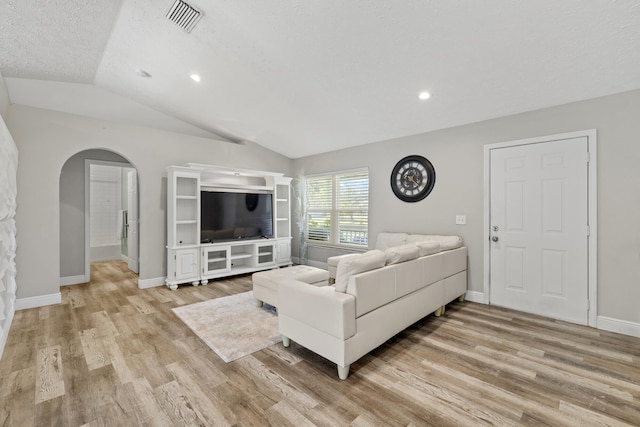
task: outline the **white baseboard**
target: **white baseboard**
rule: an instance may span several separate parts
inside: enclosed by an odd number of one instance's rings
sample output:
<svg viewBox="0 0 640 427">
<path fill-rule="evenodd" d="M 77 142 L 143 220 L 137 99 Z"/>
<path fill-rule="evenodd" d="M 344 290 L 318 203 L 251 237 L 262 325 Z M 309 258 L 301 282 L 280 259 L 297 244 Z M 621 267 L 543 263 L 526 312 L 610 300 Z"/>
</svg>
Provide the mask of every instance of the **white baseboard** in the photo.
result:
<svg viewBox="0 0 640 427">
<path fill-rule="evenodd" d="M 485 295 L 483 292 L 473 291 L 467 291 L 465 296 L 465 300 L 472 302 L 480 303 L 482 304 L 486 304 L 488 303 L 485 299 Z"/>
<path fill-rule="evenodd" d="M 636 337 L 640 337 L 640 324 L 623 320 L 611 318 L 603 316 L 597 316 L 597 328 L 608 331 Z"/>
<path fill-rule="evenodd" d="M 46 295 L 16 299 L 15 305 L 15 309 L 18 310 L 41 307 L 49 305 L 60 304 L 61 302 L 61 294 L 59 291 L 58 293 Z"/>
<path fill-rule="evenodd" d="M 3 353 L 8 337 L 8 336 L 14 315 L 14 309 L 8 310 L 7 316 L 5 320 L 3 329 L 2 330 L 2 336 L 0 336 L 0 358 L 2 357 Z"/>
<path fill-rule="evenodd" d="M 596 329 L 608 331 L 636 337 L 640 337 L 640 323 L 631 322 L 623 320 L 602 316 L 597 316 L 597 322 Z M 485 299 L 485 295 L 483 292 L 471 291 L 467 291 L 465 298 L 467 301 L 485 304 L 489 304 Z"/>
<path fill-rule="evenodd" d="M 60 286 L 65 286 L 89 282 L 90 279 L 88 278 L 84 275 L 78 275 L 74 276 L 69 276 L 61 277 L 60 280 Z"/>
<path fill-rule="evenodd" d="M 161 286 L 165 285 L 165 277 L 155 277 L 157 278 L 145 279 L 138 279 L 138 288 L 141 289 L 145 289 L 153 287 Z"/>
</svg>

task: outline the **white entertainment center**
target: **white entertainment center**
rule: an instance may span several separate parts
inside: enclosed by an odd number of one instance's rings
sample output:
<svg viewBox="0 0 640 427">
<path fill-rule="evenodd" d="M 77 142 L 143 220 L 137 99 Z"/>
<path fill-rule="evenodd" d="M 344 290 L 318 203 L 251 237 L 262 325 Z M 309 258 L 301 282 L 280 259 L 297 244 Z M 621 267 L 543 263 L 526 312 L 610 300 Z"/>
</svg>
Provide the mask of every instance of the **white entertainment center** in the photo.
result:
<svg viewBox="0 0 640 427">
<path fill-rule="evenodd" d="M 281 266 L 291 265 L 291 179 L 280 173 L 257 171 L 190 163 L 183 166 L 170 166 L 167 170 L 167 274 L 166 285 L 172 290 L 176 290 L 179 284 L 189 283 L 193 285 L 206 284 L 211 279 L 275 268 Z M 246 193 L 251 196 L 270 195 L 272 229 L 268 236 L 244 237 L 243 232 L 257 227 L 237 227 L 226 230 L 206 230 L 211 239 L 202 237 L 201 194 L 206 191 L 221 193 Z M 254 199 L 248 198 L 246 202 L 249 206 Z"/>
</svg>

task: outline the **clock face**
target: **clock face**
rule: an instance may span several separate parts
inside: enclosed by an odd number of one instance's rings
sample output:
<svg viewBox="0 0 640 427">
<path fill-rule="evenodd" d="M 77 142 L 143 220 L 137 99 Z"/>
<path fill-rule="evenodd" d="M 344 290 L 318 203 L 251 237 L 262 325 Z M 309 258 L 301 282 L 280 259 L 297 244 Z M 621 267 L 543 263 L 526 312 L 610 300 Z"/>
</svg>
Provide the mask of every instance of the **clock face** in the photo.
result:
<svg viewBox="0 0 640 427">
<path fill-rule="evenodd" d="M 390 177 L 392 190 L 397 197 L 402 200 L 408 202 L 416 202 L 425 198 L 433 189 L 435 182 L 435 170 L 430 161 L 420 155 L 412 155 L 404 158 L 397 163 L 392 172 Z"/>
</svg>

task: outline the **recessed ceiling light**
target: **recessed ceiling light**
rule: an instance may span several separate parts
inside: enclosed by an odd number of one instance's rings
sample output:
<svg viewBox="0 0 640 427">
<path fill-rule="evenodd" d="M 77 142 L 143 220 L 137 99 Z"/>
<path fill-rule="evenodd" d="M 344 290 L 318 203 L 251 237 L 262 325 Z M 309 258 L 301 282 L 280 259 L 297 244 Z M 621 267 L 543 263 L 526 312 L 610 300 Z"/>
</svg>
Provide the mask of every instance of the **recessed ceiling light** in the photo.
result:
<svg viewBox="0 0 640 427">
<path fill-rule="evenodd" d="M 428 92 L 425 91 L 420 93 L 419 94 L 418 96 L 420 100 L 425 100 L 430 98 L 431 96 L 432 95 Z"/>
<path fill-rule="evenodd" d="M 198 82 L 202 81 L 201 80 L 201 77 L 197 74 L 191 74 L 190 77 L 193 81 Z"/>
</svg>

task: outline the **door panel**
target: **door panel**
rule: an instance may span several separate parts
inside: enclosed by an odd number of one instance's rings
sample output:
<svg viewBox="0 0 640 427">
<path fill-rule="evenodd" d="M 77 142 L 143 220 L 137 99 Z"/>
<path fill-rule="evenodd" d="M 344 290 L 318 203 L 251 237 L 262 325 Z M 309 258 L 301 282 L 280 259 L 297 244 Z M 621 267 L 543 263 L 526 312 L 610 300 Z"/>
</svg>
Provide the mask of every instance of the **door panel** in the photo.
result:
<svg viewBox="0 0 640 427">
<path fill-rule="evenodd" d="M 190 279 L 199 277 L 198 264 L 198 254 L 199 252 L 197 248 L 191 248 L 189 249 L 184 249 L 176 251 L 176 267 L 175 276 L 176 280 L 185 279 Z"/>
<path fill-rule="evenodd" d="M 127 183 L 128 192 L 127 196 L 128 208 L 128 231 L 127 236 L 128 260 L 128 268 L 137 274 L 139 272 L 138 255 L 138 206 L 137 183 L 137 172 L 133 170 L 127 173 L 128 185 Z"/>
<path fill-rule="evenodd" d="M 491 233 L 490 254 L 490 303 L 498 305 L 583 324 L 588 321 L 588 235 L 587 228 L 588 208 L 587 137 L 562 140 L 492 149 L 490 155 L 490 215 Z"/>
</svg>

